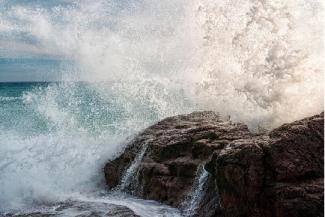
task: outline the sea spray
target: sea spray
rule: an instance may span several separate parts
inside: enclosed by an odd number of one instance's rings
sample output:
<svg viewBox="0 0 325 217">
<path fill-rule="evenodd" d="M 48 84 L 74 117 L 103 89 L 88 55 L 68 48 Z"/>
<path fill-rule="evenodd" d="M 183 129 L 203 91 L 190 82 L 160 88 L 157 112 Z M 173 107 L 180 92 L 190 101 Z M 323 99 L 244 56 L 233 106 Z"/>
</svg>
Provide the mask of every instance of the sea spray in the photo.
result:
<svg viewBox="0 0 325 217">
<path fill-rule="evenodd" d="M 64 200 L 76 192 L 82 192 L 87 195 L 99 190 L 104 178 L 101 167 L 107 160 L 124 147 L 125 143 L 125 137 L 129 136 L 141 129 L 141 124 L 136 121 L 143 111 L 133 110 L 133 118 L 129 116 L 123 106 L 122 98 L 115 100 L 114 92 L 111 92 L 110 100 L 102 99 L 96 92 L 92 84 L 69 82 L 71 83 L 50 83 L 44 84 L 32 83 L 19 85 L 15 84 L 6 85 L 6 93 L 2 90 L 1 94 L 13 94 L 16 100 L 6 101 L 0 104 L 1 115 L 0 128 L 1 147 L 0 156 L 0 167 L 2 176 L 0 178 L 0 212 L 9 209 L 21 209 L 32 206 L 36 203 L 44 203 L 59 200 Z M 150 111 L 146 111 L 148 121 L 150 121 Z"/>
<path fill-rule="evenodd" d="M 72 64 L 63 69 L 61 79 L 65 80 L 94 82 L 109 81 L 120 81 L 123 87 L 122 92 L 137 100 L 148 99 L 161 113 L 163 117 L 181 112 L 185 109 L 192 110 L 214 110 L 240 121 L 244 121 L 251 127 L 260 126 L 270 128 L 321 111 L 323 106 L 323 33 L 322 29 L 323 11 L 322 1 L 294 0 L 284 1 L 266 0 L 216 1 L 212 0 L 136 1 L 110 1 L 100 0 L 92 3 L 86 0 L 68 2 L 59 0 L 56 4 L 37 3 L 37 11 L 32 4 L 20 4 L 6 0 L 0 2 L 3 6 L 0 15 L 1 20 L 0 31 L 16 46 L 6 47 L 8 43 L 3 43 L 3 50 L 7 51 L 7 55 L 13 56 L 12 52 L 26 52 L 26 47 L 33 51 L 33 55 L 47 55 L 51 58 L 69 60 Z M 169 99 L 181 91 L 195 106 L 190 107 L 181 105 Z M 31 38 L 24 43 L 19 39 L 21 34 L 27 35 Z M 169 97 L 160 98 L 161 93 L 168 93 Z M 154 89 L 155 84 L 163 86 L 158 90 Z"/>
</svg>

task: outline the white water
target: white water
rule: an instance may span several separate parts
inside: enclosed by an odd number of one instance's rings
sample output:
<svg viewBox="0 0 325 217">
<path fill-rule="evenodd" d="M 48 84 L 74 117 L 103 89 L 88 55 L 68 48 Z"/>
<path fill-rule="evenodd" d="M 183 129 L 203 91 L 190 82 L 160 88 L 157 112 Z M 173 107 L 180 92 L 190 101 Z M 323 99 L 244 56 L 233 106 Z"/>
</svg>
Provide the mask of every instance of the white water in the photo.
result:
<svg viewBox="0 0 325 217">
<path fill-rule="evenodd" d="M 307 0 L 221 0 L 148 0 L 123 2 L 101 0 L 61 1 L 53 6 L 13 3 L 8 0 L 0 0 L 0 33 L 6 37 L 0 41 L 1 56 L 45 56 L 69 61 L 60 72 L 62 80 L 91 82 L 84 94 L 76 84 L 51 85 L 41 90 L 26 91 L 22 97 L 23 104 L 34 116 L 30 119 L 16 121 L 17 116 L 10 113 L 8 119 L 15 120 L 8 126 L 1 126 L 4 120 L 0 120 L 0 210 L 28 208 L 37 201 L 56 201 L 68 198 L 75 193 L 90 195 L 102 188 L 101 169 L 107 159 L 113 158 L 123 147 L 125 139 L 154 122 L 167 116 L 198 110 L 215 110 L 236 120 L 243 121 L 253 128 L 259 125 L 268 128 L 322 111 L 323 105 L 323 5 L 320 0 L 311 1 Z M 32 122 L 40 116 L 40 124 L 36 128 Z M 32 41 L 21 39 L 22 35 L 27 35 Z M 48 130 L 42 131 L 44 125 Z"/>
<path fill-rule="evenodd" d="M 91 216 L 92 211 L 98 214 L 92 214 L 98 216 L 108 216 L 104 214 L 108 212 L 111 204 L 123 206 L 127 207 L 133 211 L 136 214 L 142 217 L 182 217 L 182 216 L 179 210 L 160 204 L 154 201 L 137 199 L 131 196 L 119 193 L 118 195 L 112 194 L 113 195 L 90 197 L 86 197 L 82 195 L 75 195 L 74 197 L 70 197 L 68 201 L 63 201 L 62 205 L 60 208 L 60 204 L 48 204 L 45 206 L 35 208 L 31 207 L 27 209 L 16 212 L 15 214 L 24 214 L 35 213 L 40 212 L 44 214 L 51 214 L 60 217 L 81 216 L 79 215 Z M 72 204 L 68 207 L 67 204 Z M 65 206 L 65 208 L 61 208 Z"/>
<path fill-rule="evenodd" d="M 131 197 L 126 195 L 126 196 L 117 195 L 117 196 L 112 195 L 112 196 L 105 197 L 101 199 L 95 198 L 97 199 L 93 199 L 94 201 L 103 202 L 109 202 L 113 204 L 121 205 L 129 207 L 131 209 L 137 214 L 143 217 L 154 217 L 152 216 L 159 217 L 180 217 L 182 216 L 179 210 L 157 203 L 158 202 L 148 200 L 146 201 Z"/>
<path fill-rule="evenodd" d="M 183 209 L 184 215 L 190 217 L 197 213 L 197 209 L 199 206 L 206 192 L 205 186 L 207 182 L 209 177 L 209 173 L 204 169 L 204 166 L 200 166 L 198 169 L 196 178 L 192 187 L 191 194 L 189 195 L 189 199 L 188 201 L 184 201 L 184 207 Z"/>
<path fill-rule="evenodd" d="M 146 152 L 148 147 L 148 144 L 143 144 L 143 146 L 140 151 L 137 155 L 134 160 L 131 164 L 129 168 L 128 167 L 126 171 L 122 178 L 121 183 L 118 188 L 118 190 L 124 191 L 122 190 L 128 190 L 125 188 L 131 187 L 135 189 L 140 186 L 135 186 L 137 183 L 137 174 L 140 164 L 141 163 Z"/>
</svg>

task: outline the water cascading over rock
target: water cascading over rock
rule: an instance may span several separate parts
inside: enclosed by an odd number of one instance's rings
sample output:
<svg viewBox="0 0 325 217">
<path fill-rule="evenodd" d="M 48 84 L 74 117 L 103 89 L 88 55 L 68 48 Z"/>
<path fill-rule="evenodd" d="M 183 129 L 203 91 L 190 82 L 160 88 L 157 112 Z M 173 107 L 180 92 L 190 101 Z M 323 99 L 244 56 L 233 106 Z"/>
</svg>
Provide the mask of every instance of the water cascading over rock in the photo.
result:
<svg viewBox="0 0 325 217">
<path fill-rule="evenodd" d="M 183 212 L 185 216 L 191 216 L 196 212 L 199 207 L 200 203 L 207 192 L 207 186 L 209 178 L 209 172 L 207 172 L 204 168 L 204 166 L 200 166 L 197 172 L 197 175 L 195 180 L 194 181 L 193 186 L 190 193 L 189 192 L 188 198 L 184 201 Z"/>
</svg>

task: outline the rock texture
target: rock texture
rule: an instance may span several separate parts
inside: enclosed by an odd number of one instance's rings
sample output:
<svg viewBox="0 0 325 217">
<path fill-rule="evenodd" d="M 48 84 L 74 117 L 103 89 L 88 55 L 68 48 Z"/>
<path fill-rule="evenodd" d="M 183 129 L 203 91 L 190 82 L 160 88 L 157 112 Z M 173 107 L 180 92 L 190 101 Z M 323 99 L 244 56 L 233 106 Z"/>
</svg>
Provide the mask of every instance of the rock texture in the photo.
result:
<svg viewBox="0 0 325 217">
<path fill-rule="evenodd" d="M 143 131 L 131 142 L 120 156 L 114 160 L 107 163 L 104 169 L 107 184 L 110 189 L 116 188 L 127 191 L 142 198 L 156 200 L 172 206 L 188 209 L 188 201 L 197 200 L 191 208 L 192 216 L 256 217 L 260 216 L 291 217 L 323 216 L 323 172 L 324 128 L 323 113 L 312 117 L 284 125 L 264 135 L 255 135 L 249 131 L 246 125 L 223 120 L 213 112 L 195 112 L 195 113 L 167 118 Z M 205 184 L 204 195 L 198 198 L 192 197 L 199 170 L 203 166 L 210 174 Z"/>
<path fill-rule="evenodd" d="M 118 186 L 125 175 L 127 170 L 136 159 L 137 154 L 147 145 L 147 149 L 136 171 L 126 187 L 127 190 L 145 199 L 150 199 L 159 201 L 175 207 L 181 207 L 186 198 L 188 199 L 199 167 L 209 161 L 213 153 L 221 150 L 227 144 L 234 140 L 242 138 L 250 138 L 252 135 L 246 126 L 238 123 L 224 122 L 214 112 L 198 112 L 188 115 L 182 115 L 165 119 L 146 129 L 131 142 L 123 153 L 116 159 L 106 164 L 105 169 L 105 173 L 107 184 L 110 189 Z"/>
<path fill-rule="evenodd" d="M 238 140 L 230 144 L 231 148 L 222 150 L 218 156 L 215 156 L 213 163 L 215 169 L 211 171 L 215 176 L 221 199 L 222 206 L 225 211 L 225 216 L 248 216 L 252 217 L 257 216 L 294 217 L 323 216 L 323 206 L 324 201 L 323 190 L 323 173 L 324 169 L 323 165 L 324 141 L 324 119 L 322 114 L 284 125 L 272 131 L 266 136 L 255 137 L 248 140 Z"/>
</svg>

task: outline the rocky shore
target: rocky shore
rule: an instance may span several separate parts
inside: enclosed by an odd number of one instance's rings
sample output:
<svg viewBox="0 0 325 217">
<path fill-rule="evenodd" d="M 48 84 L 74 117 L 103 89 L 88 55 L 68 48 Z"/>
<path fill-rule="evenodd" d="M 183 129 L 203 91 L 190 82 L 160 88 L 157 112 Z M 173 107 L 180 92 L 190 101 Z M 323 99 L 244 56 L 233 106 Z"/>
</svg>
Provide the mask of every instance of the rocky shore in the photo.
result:
<svg viewBox="0 0 325 217">
<path fill-rule="evenodd" d="M 210 217 L 214 216 L 239 217 L 312 217 L 324 216 L 323 174 L 324 132 L 324 113 L 281 126 L 263 135 L 251 133 L 246 125 L 223 120 L 216 114 L 212 112 L 196 112 L 188 115 L 183 115 L 167 118 L 146 129 L 134 138 L 117 158 L 106 163 L 104 170 L 107 184 L 110 189 L 116 189 L 128 192 L 141 198 L 155 200 L 182 209 L 185 215 L 189 216 Z"/>
<path fill-rule="evenodd" d="M 95 202 L 77 201 L 67 200 L 69 201 L 60 202 L 55 204 L 44 206 L 40 209 L 36 210 L 25 211 L 21 213 L 19 212 L 0 214 L 0 217 L 65 217 L 69 216 L 88 217 L 99 217 L 103 216 L 112 217 L 140 217 L 133 212 L 133 211 L 128 208 L 124 206 L 106 203 Z"/>
</svg>

